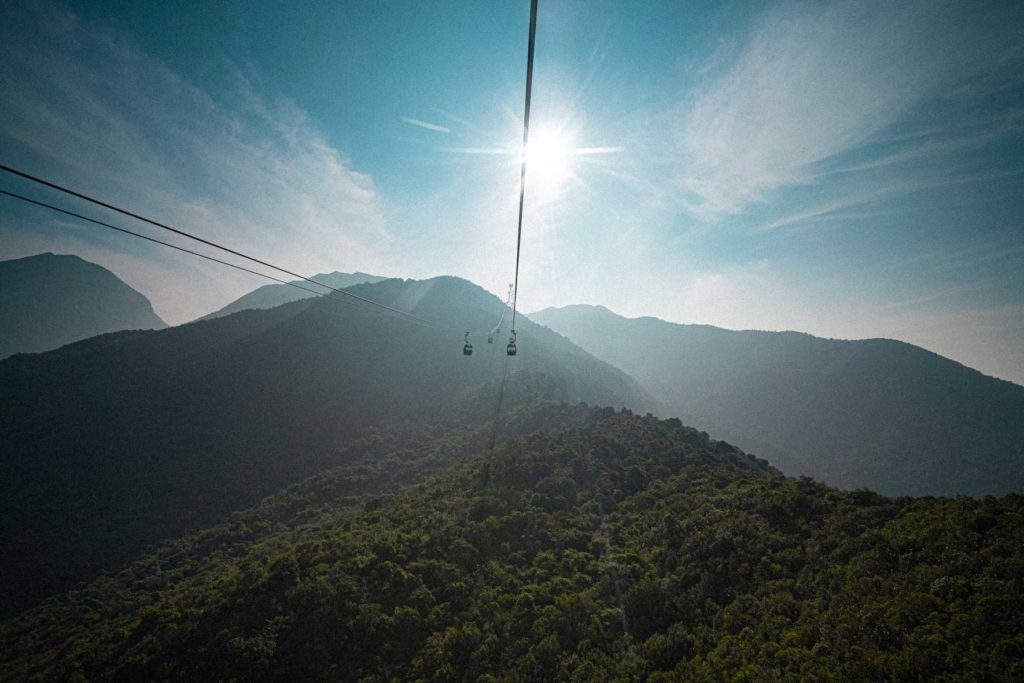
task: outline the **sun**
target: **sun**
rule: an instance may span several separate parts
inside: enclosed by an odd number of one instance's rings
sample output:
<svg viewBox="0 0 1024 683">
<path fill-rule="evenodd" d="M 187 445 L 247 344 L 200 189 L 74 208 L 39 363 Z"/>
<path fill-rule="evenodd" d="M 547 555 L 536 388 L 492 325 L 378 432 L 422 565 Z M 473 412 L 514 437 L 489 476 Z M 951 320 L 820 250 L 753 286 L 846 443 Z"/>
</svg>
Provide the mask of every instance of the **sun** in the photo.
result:
<svg viewBox="0 0 1024 683">
<path fill-rule="evenodd" d="M 528 193 L 533 190 L 543 197 L 550 199 L 562 194 L 574 177 L 574 146 L 570 136 L 559 130 L 552 128 L 542 128 L 530 134 L 525 155 Z"/>
</svg>

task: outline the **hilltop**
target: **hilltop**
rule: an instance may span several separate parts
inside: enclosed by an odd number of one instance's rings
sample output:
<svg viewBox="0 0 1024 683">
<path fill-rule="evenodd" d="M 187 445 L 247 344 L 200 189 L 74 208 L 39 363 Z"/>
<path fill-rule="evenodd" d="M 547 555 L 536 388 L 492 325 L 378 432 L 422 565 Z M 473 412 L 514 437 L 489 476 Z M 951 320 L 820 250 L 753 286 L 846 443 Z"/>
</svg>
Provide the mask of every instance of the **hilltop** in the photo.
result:
<svg viewBox="0 0 1024 683">
<path fill-rule="evenodd" d="M 124 330 L 166 328 L 166 323 L 157 316 L 147 298 L 132 288 L 107 269 L 73 255 L 43 254 L 0 262 L 0 359 L 18 353 L 34 353 L 52 350 L 67 344 L 100 334 Z"/>
<path fill-rule="evenodd" d="M 316 296 L 313 292 L 283 284 L 268 284 L 246 294 L 218 310 L 201 317 L 199 320 L 207 320 L 225 316 L 244 310 L 257 309 L 267 309 L 288 303 Z M 342 289 L 356 285 L 379 282 L 388 278 L 358 272 L 352 273 L 335 272 L 313 275 L 310 279 L 337 289 Z M 317 286 L 302 280 L 296 280 L 292 283 L 308 289 L 322 290 Z M 323 289 L 325 293 L 330 290 Z"/>
</svg>

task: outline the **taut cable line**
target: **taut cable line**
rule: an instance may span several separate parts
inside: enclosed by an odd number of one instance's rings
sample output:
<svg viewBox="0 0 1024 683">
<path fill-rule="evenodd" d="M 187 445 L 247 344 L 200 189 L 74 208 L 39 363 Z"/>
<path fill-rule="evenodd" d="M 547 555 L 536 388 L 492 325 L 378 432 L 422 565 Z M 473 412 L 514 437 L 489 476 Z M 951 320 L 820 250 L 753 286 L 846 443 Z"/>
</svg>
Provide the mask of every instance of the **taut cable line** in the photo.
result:
<svg viewBox="0 0 1024 683">
<path fill-rule="evenodd" d="M 522 236 L 526 175 L 527 157 L 532 89 L 532 80 L 535 46 L 537 18 L 538 0 L 531 0 L 530 22 L 529 31 L 523 132 L 522 155 L 521 163 L 516 254 L 511 327 L 512 331 L 512 339 L 509 344 L 514 346 L 518 287 L 518 281 Z"/>
<path fill-rule="evenodd" d="M 146 217 L 139 214 L 47 180 L 38 177 L 0 163 L 0 170 L 113 211 L 228 253 L 318 286 L 418 322 L 420 324 L 440 329 L 454 329 L 419 317 L 407 312 L 330 285 L 323 283 L 290 270 L 183 230 Z"/>
<path fill-rule="evenodd" d="M 269 280 L 301 290 L 320 297 L 331 293 L 318 291 L 295 282 L 285 280 L 189 249 L 142 234 L 78 213 L 65 209 L 6 190 L 0 190 L 0 196 L 5 196 L 78 219 L 99 226 L 191 255 Z M 327 299 L 342 304 L 346 303 L 345 299 L 331 297 Z M 412 318 L 411 322 L 422 325 L 418 318 Z M 406 314 L 405 318 L 411 317 Z"/>
<path fill-rule="evenodd" d="M 0 194 L 84 221 L 189 254 L 227 266 L 283 284 L 295 287 L 319 296 L 321 292 L 241 266 L 198 252 L 141 234 L 71 211 L 37 200 L 5 190 L 0 190 Z"/>
</svg>

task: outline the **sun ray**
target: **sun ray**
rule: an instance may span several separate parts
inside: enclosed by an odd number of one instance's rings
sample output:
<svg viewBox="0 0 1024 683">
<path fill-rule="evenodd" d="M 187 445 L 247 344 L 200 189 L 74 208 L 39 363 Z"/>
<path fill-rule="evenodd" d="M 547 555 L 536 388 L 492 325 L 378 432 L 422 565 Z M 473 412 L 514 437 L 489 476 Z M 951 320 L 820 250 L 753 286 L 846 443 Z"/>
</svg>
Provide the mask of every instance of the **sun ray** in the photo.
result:
<svg viewBox="0 0 1024 683">
<path fill-rule="evenodd" d="M 527 194 L 530 201 L 538 201 L 542 204 L 548 204 L 563 197 L 574 188 L 587 187 L 578 173 L 581 166 L 595 164 L 596 157 L 621 153 L 626 148 L 615 146 L 577 146 L 576 142 L 580 127 L 565 123 L 559 124 L 541 124 L 532 130 L 525 151 Z M 442 152 L 478 156 L 496 155 L 509 157 L 511 163 L 518 167 L 524 159 L 524 150 L 521 146 L 445 146 L 435 148 Z"/>
<path fill-rule="evenodd" d="M 554 127 L 543 127 L 536 131 L 530 138 L 525 151 L 527 182 L 529 186 L 544 198 L 550 199 L 560 196 L 574 176 L 574 149 L 572 136 Z"/>
</svg>

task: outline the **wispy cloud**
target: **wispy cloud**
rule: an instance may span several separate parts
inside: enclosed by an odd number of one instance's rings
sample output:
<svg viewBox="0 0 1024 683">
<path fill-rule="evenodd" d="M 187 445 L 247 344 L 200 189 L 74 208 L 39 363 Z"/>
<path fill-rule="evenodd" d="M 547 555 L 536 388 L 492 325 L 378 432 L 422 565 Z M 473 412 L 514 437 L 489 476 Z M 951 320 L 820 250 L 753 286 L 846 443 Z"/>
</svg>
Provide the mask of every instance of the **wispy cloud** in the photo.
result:
<svg viewBox="0 0 1024 683">
<path fill-rule="evenodd" d="M 589 155 L 616 154 L 623 152 L 627 149 L 621 146 L 597 146 L 593 147 L 580 147 L 573 150 L 573 154 L 586 156 Z"/>
<path fill-rule="evenodd" d="M 444 126 L 405 116 L 399 117 L 401 121 L 407 124 L 429 130 L 445 134 L 449 134 L 451 132 L 450 128 Z"/>
<path fill-rule="evenodd" d="M 36 16 L 44 41 L 8 29 L 0 41 L 0 84 L 4 93 L 4 116 L 0 118 L 0 137 L 6 161 L 119 203 L 302 271 L 387 268 L 381 264 L 392 238 L 385 227 L 382 208 L 372 178 L 353 169 L 349 160 L 329 143 L 304 112 L 288 100 L 263 96 L 241 71 L 228 69 L 220 76 L 228 85 L 211 92 L 189 81 L 121 35 L 83 23 L 73 15 L 54 10 L 40 10 Z M 189 309 L 184 281 L 173 287 L 178 320 L 207 311 Z M 150 287 L 158 299 L 168 283 L 163 281 Z M 218 286 L 212 279 L 192 283 L 197 288 Z M 217 289 L 222 300 L 239 293 Z"/>
<path fill-rule="evenodd" d="M 864 192 L 856 194 L 845 194 L 839 198 L 830 199 L 809 208 L 801 209 L 791 213 L 787 213 L 759 227 L 756 232 L 766 232 L 780 228 L 814 221 L 818 221 L 838 215 L 847 209 L 871 203 L 906 189 L 905 187 L 886 187 L 877 190 Z"/>
<path fill-rule="evenodd" d="M 517 150 L 512 147 L 439 147 L 438 150 L 439 151 L 463 154 L 480 155 L 497 155 L 512 156 L 516 154 Z"/>
<path fill-rule="evenodd" d="M 1007 78 L 1015 79 L 1014 67 L 1019 65 L 1019 9 L 993 10 L 971 4 L 944 2 L 847 2 L 786 4 L 766 14 L 732 59 L 696 90 L 682 112 L 678 133 L 684 159 L 678 180 L 690 212 L 708 221 L 743 212 L 750 204 L 763 201 L 779 188 L 815 182 L 819 163 L 860 148 L 928 103 L 969 82 L 989 81 L 993 88 Z M 894 163 L 912 156 L 943 151 L 927 140 L 928 149 L 902 152 L 877 162 L 862 162 L 864 168 Z"/>
</svg>

